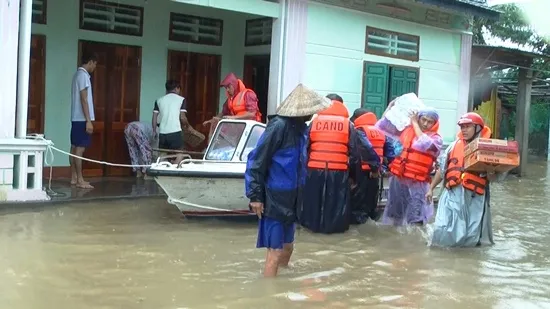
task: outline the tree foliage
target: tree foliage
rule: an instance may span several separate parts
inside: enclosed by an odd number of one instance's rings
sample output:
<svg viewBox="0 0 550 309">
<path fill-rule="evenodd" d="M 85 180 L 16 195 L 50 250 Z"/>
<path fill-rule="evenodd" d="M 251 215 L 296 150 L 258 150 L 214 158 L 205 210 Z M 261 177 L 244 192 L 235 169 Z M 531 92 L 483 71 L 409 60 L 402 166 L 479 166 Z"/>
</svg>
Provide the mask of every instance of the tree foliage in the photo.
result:
<svg viewBox="0 0 550 309">
<path fill-rule="evenodd" d="M 491 20 L 483 18 L 475 17 L 473 25 L 474 43 L 479 44 L 487 45 L 484 34 L 491 36 L 523 46 L 532 48 L 536 52 L 550 55 L 550 45 L 545 41 L 543 37 L 537 34 L 533 29 L 524 16 L 521 9 L 516 4 L 503 4 L 491 7 L 501 12 L 501 17 L 497 20 Z"/>
<path fill-rule="evenodd" d="M 474 44 L 480 44 L 487 45 L 486 38 L 492 36 L 530 49 L 534 52 L 547 55 L 550 55 L 550 44 L 541 36 L 536 33 L 525 18 L 520 8 L 514 4 L 506 4 L 491 7 L 501 12 L 501 16 L 499 20 L 489 20 L 476 17 L 473 24 L 473 38 Z M 532 151 L 538 154 L 545 154 L 547 150 L 550 110 L 550 106 L 548 98 L 533 98 L 530 112 L 529 135 L 529 144 Z M 535 59 L 532 65 L 536 78 L 541 79 L 545 79 L 550 78 L 550 62 L 542 59 Z M 497 79 L 501 78 L 506 79 L 518 79 L 519 68 L 512 68 L 502 71 L 492 72 L 492 77 Z M 516 113 L 514 110 L 508 119 L 506 118 L 508 133 L 508 137 L 514 137 L 516 124 Z M 515 96 L 507 97 L 508 104 L 513 105 L 517 104 Z"/>
</svg>

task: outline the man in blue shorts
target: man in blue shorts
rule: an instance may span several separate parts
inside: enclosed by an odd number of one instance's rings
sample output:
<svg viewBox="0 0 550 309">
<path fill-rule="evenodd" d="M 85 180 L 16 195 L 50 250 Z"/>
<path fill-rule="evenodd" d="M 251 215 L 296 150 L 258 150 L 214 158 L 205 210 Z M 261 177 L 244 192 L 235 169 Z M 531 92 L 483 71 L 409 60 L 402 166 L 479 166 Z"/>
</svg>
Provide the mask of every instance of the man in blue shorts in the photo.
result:
<svg viewBox="0 0 550 309">
<path fill-rule="evenodd" d="M 267 253 L 264 270 L 264 277 L 275 277 L 280 266 L 284 267 L 288 266 L 293 249 L 297 206 L 301 204 L 301 189 L 305 181 L 307 160 L 306 156 L 305 141 L 306 121 L 310 120 L 313 115 L 329 107 L 331 103 L 329 99 L 323 97 L 299 84 L 292 92 L 280 105 L 277 111 L 277 115 L 268 116 L 269 121 L 265 131 L 260 138 L 255 149 L 249 153 L 245 175 L 246 194 L 250 201 L 250 208 L 259 217 L 259 226 L 257 244 L 257 248 L 267 248 Z"/>
<path fill-rule="evenodd" d="M 95 120 L 91 80 L 90 75 L 95 70 L 97 63 L 97 56 L 93 54 L 83 56 L 80 66 L 75 73 L 72 80 L 71 95 L 71 119 L 72 123 L 70 136 L 71 142 L 71 154 L 79 157 L 83 156 L 85 149 L 89 147 L 91 143 L 91 135 L 93 132 L 93 126 L 92 122 Z M 90 189 L 94 187 L 84 180 L 82 172 L 82 159 L 70 156 L 71 175 L 71 184 L 79 188 Z"/>
</svg>

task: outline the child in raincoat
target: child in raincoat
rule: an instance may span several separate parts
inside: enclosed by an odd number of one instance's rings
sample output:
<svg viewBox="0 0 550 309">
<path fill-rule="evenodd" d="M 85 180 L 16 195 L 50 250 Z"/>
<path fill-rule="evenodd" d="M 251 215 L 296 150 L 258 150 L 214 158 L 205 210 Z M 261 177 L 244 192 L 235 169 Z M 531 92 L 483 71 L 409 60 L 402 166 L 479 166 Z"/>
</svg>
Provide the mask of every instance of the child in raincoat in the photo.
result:
<svg viewBox="0 0 550 309">
<path fill-rule="evenodd" d="M 434 164 L 441 151 L 443 140 L 438 133 L 439 125 L 439 116 L 436 110 L 432 108 L 426 108 L 411 116 L 411 124 L 400 133 L 399 141 L 402 146 L 402 151 L 389 166 L 391 175 L 389 179 L 389 189 L 387 203 L 382 218 L 382 224 L 392 225 L 425 224 L 433 215 L 433 203 L 425 199 L 430 187 L 430 176 L 433 170 Z M 394 105 L 390 102 L 387 111 Z"/>
<path fill-rule="evenodd" d="M 448 147 L 444 154 L 439 160 L 440 169 L 436 173 L 429 191 L 426 196 L 429 201 L 433 196 L 433 190 L 443 179 L 444 187 L 438 205 L 431 245 L 445 247 L 471 247 L 483 244 L 493 244 L 493 238 L 491 222 L 491 214 L 489 204 L 489 182 L 501 178 L 504 174 L 498 174 L 491 170 L 486 173 L 471 173 L 464 170 L 464 149 L 466 145 L 477 137 L 490 138 L 491 130 L 485 126 L 483 118 L 475 113 L 467 113 L 461 117 L 458 123 L 460 131 L 455 142 Z"/>
</svg>

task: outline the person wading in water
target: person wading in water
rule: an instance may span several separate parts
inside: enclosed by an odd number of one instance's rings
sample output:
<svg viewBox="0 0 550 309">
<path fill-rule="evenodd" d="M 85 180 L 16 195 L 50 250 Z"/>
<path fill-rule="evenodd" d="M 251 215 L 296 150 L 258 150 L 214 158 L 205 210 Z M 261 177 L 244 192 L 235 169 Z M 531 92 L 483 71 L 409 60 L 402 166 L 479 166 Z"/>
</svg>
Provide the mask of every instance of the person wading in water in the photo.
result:
<svg viewBox="0 0 550 309">
<path fill-rule="evenodd" d="M 384 188 L 380 188 L 380 180 L 382 167 L 373 170 L 366 158 L 362 158 L 361 169 L 363 174 L 357 187 L 353 189 L 352 200 L 353 217 L 354 223 L 360 224 L 365 223 L 368 217 L 375 222 L 378 218 L 377 210 L 379 193 Z M 354 116 L 350 119 L 354 124 L 359 134 L 368 139 L 377 155 L 380 165 L 386 160 L 386 164 L 391 163 L 395 156 L 395 152 L 392 141 L 379 129 L 374 126 L 377 122 L 377 118 L 375 114 L 362 107 L 354 111 Z"/>
<path fill-rule="evenodd" d="M 298 215 L 300 224 L 314 233 L 341 233 L 348 230 L 351 220 L 350 183 L 359 183 L 361 155 L 370 156 L 373 163 L 378 167 L 376 155 L 367 139 L 360 140 L 352 124 L 348 118 L 349 114 L 347 109 L 344 105 L 341 97 L 335 94 L 330 94 L 326 97 L 332 99 L 331 107 L 319 113 L 317 117 L 313 119 L 308 129 L 308 140 L 307 147 L 308 153 L 307 176 L 304 193 L 307 197 L 303 202 Z"/>
<path fill-rule="evenodd" d="M 382 219 L 382 224 L 397 225 L 404 225 L 411 224 L 424 225 L 433 215 L 433 203 L 426 200 L 425 196 L 430 187 L 430 176 L 433 170 L 436 159 L 439 155 L 444 141 L 438 133 L 439 125 L 439 116 L 436 110 L 432 108 L 427 108 L 411 115 L 411 124 L 401 132 L 399 141 L 403 149 L 400 155 L 396 157 L 389 167 L 392 175 L 389 180 L 389 192 Z M 393 106 L 393 102 L 388 106 L 388 110 Z"/>
<path fill-rule="evenodd" d="M 306 122 L 315 114 L 329 107 L 331 102 L 300 84 L 292 92 L 281 104 L 277 111 L 277 115 L 269 116 L 269 121 L 265 131 L 260 138 L 255 149 L 249 152 L 245 174 L 246 195 L 250 200 L 250 208 L 259 217 L 257 248 L 267 248 L 267 254 L 264 269 L 264 277 L 272 277 L 277 275 L 279 267 L 284 267 L 288 265 L 293 249 L 297 206 L 301 205 L 301 197 L 302 186 L 305 181 L 305 138 Z"/>
<path fill-rule="evenodd" d="M 433 189 L 444 179 L 444 188 L 438 203 L 438 208 L 434 225 L 434 230 L 431 245 L 443 247 L 470 247 L 481 245 L 493 244 L 493 237 L 489 202 L 490 198 L 489 189 L 489 182 L 502 179 L 505 174 L 497 174 L 493 169 L 483 173 L 477 173 L 464 171 L 464 149 L 466 145 L 476 138 L 491 138 L 491 129 L 486 126 L 483 119 L 479 114 L 471 112 L 464 115 L 457 121 L 460 128 L 456 141 L 451 144 L 440 158 L 440 168 L 436 173 L 426 197 L 430 202 L 433 197 Z"/>
</svg>

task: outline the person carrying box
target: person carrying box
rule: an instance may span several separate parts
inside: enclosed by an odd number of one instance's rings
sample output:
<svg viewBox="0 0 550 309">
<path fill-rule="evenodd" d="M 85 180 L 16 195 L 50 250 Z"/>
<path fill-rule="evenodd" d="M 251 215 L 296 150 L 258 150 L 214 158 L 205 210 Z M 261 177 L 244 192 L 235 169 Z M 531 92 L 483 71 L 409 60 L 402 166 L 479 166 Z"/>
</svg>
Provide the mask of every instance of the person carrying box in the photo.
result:
<svg viewBox="0 0 550 309">
<path fill-rule="evenodd" d="M 488 167 L 487 172 L 471 172 L 464 169 L 465 147 L 476 138 L 490 138 L 491 134 L 490 128 L 486 126 L 482 117 L 476 113 L 471 112 L 464 115 L 457 121 L 460 128 L 456 141 L 451 144 L 439 159 L 439 166 L 426 197 L 430 202 L 433 197 L 433 190 L 440 182 L 444 181 L 441 196 L 438 201 L 438 205 L 431 242 L 431 246 L 444 247 L 472 247 L 481 245 L 494 244 L 493 239 L 490 206 L 489 183 L 501 178 L 502 174 L 494 172 L 494 167 Z"/>
</svg>

